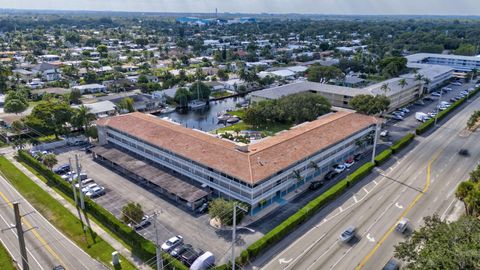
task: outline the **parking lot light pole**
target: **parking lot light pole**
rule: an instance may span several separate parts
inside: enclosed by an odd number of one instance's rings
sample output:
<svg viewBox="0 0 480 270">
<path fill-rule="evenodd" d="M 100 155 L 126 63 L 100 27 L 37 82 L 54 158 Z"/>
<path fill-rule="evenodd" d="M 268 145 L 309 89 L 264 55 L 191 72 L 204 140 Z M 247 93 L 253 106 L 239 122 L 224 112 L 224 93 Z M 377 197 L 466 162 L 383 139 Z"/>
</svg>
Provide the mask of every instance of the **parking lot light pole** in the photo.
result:
<svg viewBox="0 0 480 270">
<path fill-rule="evenodd" d="M 77 180 L 79 184 L 80 194 L 80 205 L 82 210 L 86 209 L 85 208 L 84 202 L 83 191 L 82 192 L 83 187 L 82 182 L 80 177 L 81 167 L 78 160 L 78 155 L 75 155 L 77 172 Z M 72 180 L 73 182 L 73 179 Z"/>
<path fill-rule="evenodd" d="M 437 121 L 439 112 L 439 108 L 442 98 L 443 93 L 443 89 L 440 89 L 440 95 L 439 100 L 437 104 L 435 119 L 434 124 L 435 128 L 437 125 Z"/>
<path fill-rule="evenodd" d="M 373 146 L 372 157 L 371 162 L 374 163 L 375 161 L 376 150 L 378 139 L 378 131 L 379 129 L 378 120 L 376 120 L 375 127 L 374 142 Z"/>
<path fill-rule="evenodd" d="M 75 188 L 75 185 L 72 179 L 72 189 L 74 197 L 75 204 L 77 207 L 78 203 L 77 192 Z M 69 167 L 72 168 L 71 158 L 69 158 Z M 71 169 L 70 170 L 71 172 Z"/>
<path fill-rule="evenodd" d="M 157 266 L 157 270 L 163 270 L 163 260 L 159 244 L 159 239 L 157 227 L 157 213 L 156 211 L 153 215 L 154 221 L 155 238 L 156 256 Z"/>
</svg>

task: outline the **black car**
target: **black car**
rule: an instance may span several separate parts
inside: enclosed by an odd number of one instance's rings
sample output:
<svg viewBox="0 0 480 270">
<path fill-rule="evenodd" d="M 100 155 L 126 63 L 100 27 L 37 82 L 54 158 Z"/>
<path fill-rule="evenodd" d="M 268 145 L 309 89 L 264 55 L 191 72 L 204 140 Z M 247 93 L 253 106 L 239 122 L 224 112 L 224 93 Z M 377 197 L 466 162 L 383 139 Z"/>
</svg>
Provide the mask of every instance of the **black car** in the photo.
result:
<svg viewBox="0 0 480 270">
<path fill-rule="evenodd" d="M 204 203 L 198 208 L 197 208 L 196 212 L 200 214 L 203 214 L 207 212 L 208 208 L 208 203 L 206 202 Z"/>
<path fill-rule="evenodd" d="M 65 268 L 61 265 L 57 265 L 59 266 L 56 266 L 52 269 L 55 270 L 65 270 Z"/>
<path fill-rule="evenodd" d="M 66 164 L 62 165 L 53 170 L 53 172 L 59 175 L 65 174 L 66 173 L 70 171 L 70 166 L 69 164 Z"/>
<path fill-rule="evenodd" d="M 329 172 L 324 176 L 324 180 L 327 181 L 331 180 L 336 177 L 339 173 L 335 171 L 331 171 Z"/>
<path fill-rule="evenodd" d="M 176 258 L 178 258 L 183 255 L 183 254 L 189 250 L 191 250 L 194 248 L 189 244 L 186 244 L 178 246 L 177 247 L 173 249 L 170 253 L 170 255 Z"/>
<path fill-rule="evenodd" d="M 459 155 L 464 156 L 468 156 L 470 155 L 468 149 L 460 149 L 459 151 Z"/>
<path fill-rule="evenodd" d="M 426 97 L 422 99 L 425 101 L 433 101 L 433 99 L 429 97 Z"/>
<path fill-rule="evenodd" d="M 324 182 L 322 181 L 312 181 L 310 184 L 309 189 L 312 190 L 316 190 L 324 185 Z"/>
<path fill-rule="evenodd" d="M 191 247 L 188 248 L 188 249 L 184 251 L 184 253 L 180 256 L 180 260 L 186 265 L 189 266 L 202 254 L 200 254 Z"/>
</svg>

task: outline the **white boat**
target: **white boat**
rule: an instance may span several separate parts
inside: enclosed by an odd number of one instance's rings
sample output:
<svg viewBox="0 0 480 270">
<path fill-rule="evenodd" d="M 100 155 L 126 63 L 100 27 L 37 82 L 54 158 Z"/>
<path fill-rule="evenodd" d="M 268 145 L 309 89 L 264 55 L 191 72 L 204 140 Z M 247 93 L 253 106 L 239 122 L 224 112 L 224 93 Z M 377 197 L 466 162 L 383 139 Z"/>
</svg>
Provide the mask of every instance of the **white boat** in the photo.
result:
<svg viewBox="0 0 480 270">
<path fill-rule="evenodd" d="M 217 117 L 218 121 L 222 122 L 226 121 L 232 117 L 232 115 L 230 114 L 224 113 L 226 114 L 222 114 Z"/>
<path fill-rule="evenodd" d="M 175 108 L 171 107 L 167 107 L 165 108 L 160 111 L 162 114 L 166 114 L 171 113 L 175 111 Z"/>
<path fill-rule="evenodd" d="M 193 100 L 188 103 L 188 108 L 191 109 L 195 110 L 196 109 L 200 109 L 205 107 L 206 106 L 206 102 L 205 101 L 197 100 Z"/>
<path fill-rule="evenodd" d="M 240 121 L 240 118 L 236 116 L 233 116 L 229 118 L 226 122 L 230 124 L 236 123 Z"/>
</svg>

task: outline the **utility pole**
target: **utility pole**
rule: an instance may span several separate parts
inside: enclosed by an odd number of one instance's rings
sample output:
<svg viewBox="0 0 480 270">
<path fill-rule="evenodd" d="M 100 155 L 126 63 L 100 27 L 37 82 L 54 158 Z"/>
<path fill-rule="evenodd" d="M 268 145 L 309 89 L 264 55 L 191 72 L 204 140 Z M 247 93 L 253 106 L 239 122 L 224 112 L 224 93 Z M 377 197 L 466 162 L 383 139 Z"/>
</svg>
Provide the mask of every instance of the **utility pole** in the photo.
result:
<svg viewBox="0 0 480 270">
<path fill-rule="evenodd" d="M 75 187 L 75 185 L 72 179 L 72 190 L 74 195 L 75 205 L 78 205 L 77 193 Z M 69 162 L 70 172 L 72 167 L 71 159 L 70 157 L 69 160 Z"/>
<path fill-rule="evenodd" d="M 435 128 L 437 126 L 437 122 L 439 110 L 439 108 L 442 98 L 443 93 L 443 89 L 440 89 L 440 95 L 439 100 L 437 106 L 435 118 L 434 124 Z"/>
<path fill-rule="evenodd" d="M 237 205 L 236 201 L 234 204 L 233 211 L 233 219 L 232 238 L 232 249 L 231 247 L 232 252 L 231 256 L 232 264 L 232 270 L 235 270 L 236 265 L 235 258 L 235 251 L 236 233 L 236 226 L 237 208 L 245 212 L 248 210 Z"/>
<path fill-rule="evenodd" d="M 372 157 L 371 162 L 374 163 L 375 163 L 375 157 L 377 144 L 378 138 L 378 131 L 379 129 L 378 120 L 376 120 L 375 127 L 374 142 L 373 146 Z"/>
<path fill-rule="evenodd" d="M 154 220 L 155 239 L 156 252 L 157 270 L 163 270 L 163 259 L 161 254 L 161 250 L 160 250 L 158 234 L 157 227 L 157 212 L 155 212 L 153 216 Z"/>
<path fill-rule="evenodd" d="M 20 251 L 22 259 L 22 266 L 23 270 L 29 270 L 28 260 L 26 248 L 25 244 L 24 233 L 22 226 L 21 218 L 22 218 L 20 214 L 19 206 L 18 202 L 14 202 L 16 203 L 13 203 L 14 208 L 14 212 L 16 225 L 15 225 L 19 242 Z"/>
<path fill-rule="evenodd" d="M 76 162 L 76 166 L 77 170 L 76 175 L 77 173 L 77 180 L 79 184 L 80 194 L 80 205 L 82 210 L 84 210 L 85 209 L 83 193 L 82 191 L 83 187 L 82 182 L 80 180 L 81 167 L 79 163 L 78 157 L 77 153 L 75 156 Z"/>
</svg>

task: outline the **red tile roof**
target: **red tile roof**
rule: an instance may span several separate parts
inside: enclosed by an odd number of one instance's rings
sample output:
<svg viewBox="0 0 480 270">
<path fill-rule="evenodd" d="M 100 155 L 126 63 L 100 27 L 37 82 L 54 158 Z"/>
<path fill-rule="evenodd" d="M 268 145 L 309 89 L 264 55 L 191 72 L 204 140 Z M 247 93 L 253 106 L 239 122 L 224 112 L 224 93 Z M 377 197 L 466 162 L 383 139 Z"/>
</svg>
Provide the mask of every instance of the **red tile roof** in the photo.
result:
<svg viewBox="0 0 480 270">
<path fill-rule="evenodd" d="M 190 129 L 154 116 L 137 112 L 98 120 L 96 125 L 107 126 L 134 136 L 159 147 L 173 152 L 181 156 L 232 176 L 250 184 L 254 184 L 272 175 L 298 161 L 308 157 L 331 145 L 344 139 L 376 122 L 375 118 L 351 112 L 336 112 L 321 117 L 317 120 L 300 125 L 276 135 L 249 145 L 247 153 L 238 150 L 235 143 L 224 139 L 220 139 L 200 131 Z"/>
</svg>

